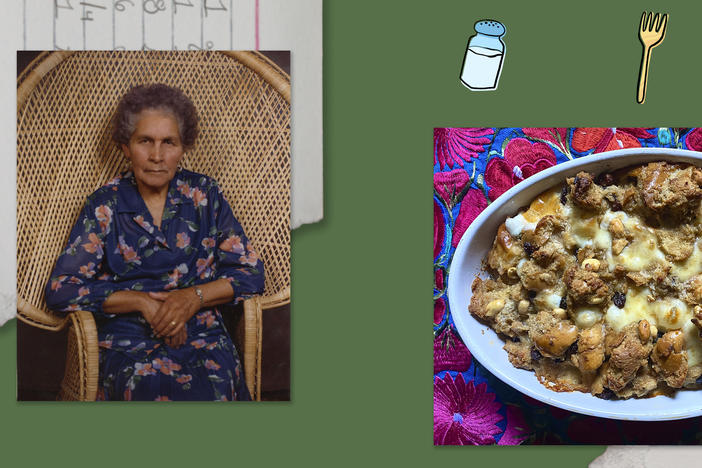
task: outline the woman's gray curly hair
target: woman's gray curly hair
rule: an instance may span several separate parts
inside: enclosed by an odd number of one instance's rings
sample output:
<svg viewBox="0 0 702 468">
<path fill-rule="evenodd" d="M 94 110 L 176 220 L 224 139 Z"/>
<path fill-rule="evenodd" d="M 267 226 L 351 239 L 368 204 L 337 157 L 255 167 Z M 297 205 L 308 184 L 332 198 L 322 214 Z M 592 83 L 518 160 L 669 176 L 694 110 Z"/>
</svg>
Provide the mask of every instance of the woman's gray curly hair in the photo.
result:
<svg viewBox="0 0 702 468">
<path fill-rule="evenodd" d="M 160 110 L 172 114 L 177 121 L 182 144 L 186 149 L 192 147 L 198 135 L 198 119 L 197 112 L 193 103 L 180 89 L 162 84 L 153 84 L 149 85 L 139 85 L 132 88 L 121 98 L 113 119 L 113 140 L 119 145 L 123 144 L 128 145 L 136 126 L 139 113 L 147 109 Z"/>
</svg>

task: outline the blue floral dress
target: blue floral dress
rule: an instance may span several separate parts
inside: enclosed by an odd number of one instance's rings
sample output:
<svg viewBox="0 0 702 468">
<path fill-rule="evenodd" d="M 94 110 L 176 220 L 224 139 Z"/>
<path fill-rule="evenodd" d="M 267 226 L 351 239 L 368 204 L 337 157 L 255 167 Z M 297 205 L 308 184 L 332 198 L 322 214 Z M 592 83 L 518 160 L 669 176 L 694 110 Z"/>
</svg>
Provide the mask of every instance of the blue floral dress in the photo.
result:
<svg viewBox="0 0 702 468">
<path fill-rule="evenodd" d="M 154 226 L 152 218 L 138 190 L 133 173 L 127 172 L 115 178 L 89 196 L 51 275 L 45 293 L 48 307 L 57 311 L 87 310 L 93 313 L 98 329 L 100 352 L 99 400 L 245 400 L 250 399 L 237 353 L 217 307 L 202 309 L 187 322 L 187 341 L 179 349 L 171 348 L 153 334 L 151 327 L 139 312 L 118 315 L 103 313 L 102 304 L 111 293 L 122 290 L 149 291 L 165 291 L 183 288 L 224 278 L 230 281 L 235 293 L 232 304 L 264 290 L 263 264 L 253 249 L 214 180 L 201 174 L 180 170 L 170 183 L 160 229 Z"/>
</svg>

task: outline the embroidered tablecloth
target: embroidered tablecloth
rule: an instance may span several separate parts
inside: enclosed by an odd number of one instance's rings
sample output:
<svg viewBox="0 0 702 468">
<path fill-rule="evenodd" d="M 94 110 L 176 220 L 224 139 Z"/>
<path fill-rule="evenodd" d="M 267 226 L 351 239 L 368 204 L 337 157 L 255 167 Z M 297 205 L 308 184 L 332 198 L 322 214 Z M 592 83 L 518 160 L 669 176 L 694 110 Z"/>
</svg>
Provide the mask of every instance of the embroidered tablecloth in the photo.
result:
<svg viewBox="0 0 702 468">
<path fill-rule="evenodd" d="M 698 444 L 702 442 L 702 418 L 660 422 L 619 421 L 582 415 L 546 405 L 522 394 L 497 379 L 475 360 L 459 336 L 449 309 L 446 291 L 448 267 L 458 242 L 469 225 L 488 204 L 518 182 L 548 167 L 573 159 L 622 148 L 650 147 L 677 148 L 702 151 L 702 128 L 435 128 L 434 133 L 434 366 L 434 443 L 438 445 L 590 444 Z"/>
</svg>

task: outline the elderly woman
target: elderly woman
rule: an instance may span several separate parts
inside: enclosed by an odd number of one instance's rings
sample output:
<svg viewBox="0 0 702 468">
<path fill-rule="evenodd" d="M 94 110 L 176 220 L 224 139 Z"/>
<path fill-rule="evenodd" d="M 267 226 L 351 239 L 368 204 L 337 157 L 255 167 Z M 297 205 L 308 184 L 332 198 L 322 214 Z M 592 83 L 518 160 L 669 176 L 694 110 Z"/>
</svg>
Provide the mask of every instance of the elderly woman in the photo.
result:
<svg viewBox="0 0 702 468">
<path fill-rule="evenodd" d="M 181 169 L 179 165 L 185 150 L 193 146 L 198 132 L 197 115 L 193 104 L 179 89 L 158 84 L 133 88 L 121 99 L 115 116 L 113 138 L 131 164 L 131 168 L 90 195 L 46 286 L 46 299 L 49 307 L 56 311 L 87 310 L 93 312 L 98 328 L 100 352 L 99 400 L 250 400 L 236 350 L 223 324 L 218 305 L 233 303 L 263 291 L 263 267 L 215 181 L 204 175 Z"/>
</svg>

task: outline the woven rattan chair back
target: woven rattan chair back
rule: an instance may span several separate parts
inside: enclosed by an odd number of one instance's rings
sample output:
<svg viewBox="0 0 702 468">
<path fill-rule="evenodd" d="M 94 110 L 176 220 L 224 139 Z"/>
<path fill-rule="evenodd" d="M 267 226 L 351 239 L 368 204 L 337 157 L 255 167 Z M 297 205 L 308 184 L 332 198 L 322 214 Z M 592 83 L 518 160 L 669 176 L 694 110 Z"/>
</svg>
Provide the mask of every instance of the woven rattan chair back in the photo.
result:
<svg viewBox="0 0 702 468">
<path fill-rule="evenodd" d="M 157 82 L 179 87 L 193 100 L 200 117 L 200 137 L 184 159 L 184 167 L 206 174 L 216 179 L 266 267 L 265 297 L 289 294 L 290 250 L 289 210 L 290 164 L 290 78 L 261 54 L 253 52 L 228 52 L 92 51 L 45 53 L 38 57 L 18 79 L 17 262 L 18 317 L 26 322 L 45 329 L 60 329 L 66 319 L 47 311 L 43 296 L 43 288 L 87 195 L 127 167 L 122 151 L 111 140 L 110 121 L 120 97 L 132 86 Z"/>
</svg>

